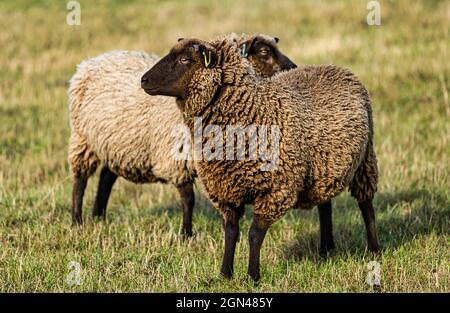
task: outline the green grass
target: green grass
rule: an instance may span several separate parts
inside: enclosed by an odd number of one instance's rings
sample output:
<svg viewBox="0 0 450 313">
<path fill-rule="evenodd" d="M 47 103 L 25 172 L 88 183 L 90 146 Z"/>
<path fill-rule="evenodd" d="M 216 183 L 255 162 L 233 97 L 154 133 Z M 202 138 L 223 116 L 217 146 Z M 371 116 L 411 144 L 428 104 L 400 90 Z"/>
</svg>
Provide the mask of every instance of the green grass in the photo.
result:
<svg viewBox="0 0 450 313">
<path fill-rule="evenodd" d="M 366 24 L 366 1 L 206 1 L 135 1 L 126 5 L 116 1 L 81 1 L 81 26 L 72 27 L 65 24 L 67 12 L 64 1 L 1 1 L 0 9 L 0 292 L 48 291 L 55 292 L 116 291 L 267 292 L 373 292 L 365 281 L 372 256 L 366 252 L 365 230 L 356 204 L 346 192 L 333 201 L 334 227 L 338 253 L 326 260 L 318 257 L 318 211 L 291 211 L 270 229 L 262 250 L 262 281 L 258 287 L 250 283 L 245 275 L 248 255 L 247 233 L 251 214 L 250 208 L 241 224 L 242 234 L 236 253 L 235 276 L 231 281 L 219 278 L 219 270 L 223 247 L 223 234 L 219 217 L 203 194 L 199 190 L 194 218 L 195 238 L 184 243 L 180 238 L 181 214 L 175 187 L 164 185 L 135 185 L 120 179 L 114 188 L 105 223 L 93 223 L 89 215 L 98 178 L 91 179 L 85 199 L 85 227 L 72 229 L 70 215 L 71 184 L 66 156 L 69 132 L 66 96 L 67 83 L 80 60 L 114 49 L 145 50 L 164 55 L 178 38 L 195 36 L 206 39 L 228 32 L 266 33 L 281 37 L 280 48 L 297 63 L 333 63 L 351 68 L 365 82 L 373 100 L 376 151 L 379 159 L 380 175 L 379 191 L 375 200 L 380 241 L 383 247 L 381 263 L 382 292 L 450 292 L 450 257 L 450 106 L 449 102 L 450 66 L 449 43 L 450 5 L 449 1 L 381 1 L 382 25 L 370 27 Z M 66 282 L 69 261 L 81 262 L 82 285 L 70 287 Z"/>
</svg>

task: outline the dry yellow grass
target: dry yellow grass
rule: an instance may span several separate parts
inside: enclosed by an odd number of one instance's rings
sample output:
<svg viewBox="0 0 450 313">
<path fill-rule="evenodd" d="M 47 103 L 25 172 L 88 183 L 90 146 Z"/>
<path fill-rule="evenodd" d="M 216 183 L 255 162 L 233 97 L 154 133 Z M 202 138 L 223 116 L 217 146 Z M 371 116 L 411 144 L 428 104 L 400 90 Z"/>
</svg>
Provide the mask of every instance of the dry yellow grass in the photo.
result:
<svg viewBox="0 0 450 313">
<path fill-rule="evenodd" d="M 242 225 L 242 239 L 237 248 L 236 275 L 232 282 L 218 278 L 223 244 L 221 222 L 205 197 L 198 191 L 194 224 L 196 235 L 190 242 L 182 242 L 178 235 L 181 223 L 179 204 L 173 187 L 160 185 L 137 186 L 122 180 L 114 187 L 106 223 L 92 223 L 88 217 L 84 229 L 72 229 L 69 215 L 71 186 L 66 158 L 66 149 L 69 132 L 66 96 L 67 82 L 81 60 L 113 49 L 144 50 L 164 55 L 179 37 L 209 38 L 228 32 L 266 33 L 281 37 L 280 48 L 297 63 L 332 63 L 351 68 L 364 82 L 372 95 L 376 135 L 375 140 L 381 175 L 378 195 L 375 200 L 383 257 L 381 264 L 382 290 L 389 292 L 449 292 L 450 177 L 450 108 L 448 96 L 450 81 L 449 45 L 450 3 L 446 1 L 381 1 L 382 25 L 369 27 L 366 23 L 366 1 L 131 1 L 125 4 L 119 1 L 81 1 L 81 26 L 66 25 L 65 1 L 19 1 L 0 2 L 0 291 L 275 291 L 298 292 L 353 291 L 364 292 L 373 290 L 365 282 L 370 255 L 365 254 L 365 233 L 356 204 L 346 193 L 334 200 L 334 218 L 337 255 L 326 260 L 318 258 L 318 217 L 316 211 L 292 211 L 270 230 L 262 251 L 263 281 L 257 288 L 246 280 L 248 214 Z M 71 287 L 67 286 L 68 263 L 73 260 L 82 264 L 82 285 Z M 91 180 L 85 200 L 85 213 L 90 212 L 97 180 Z"/>
</svg>

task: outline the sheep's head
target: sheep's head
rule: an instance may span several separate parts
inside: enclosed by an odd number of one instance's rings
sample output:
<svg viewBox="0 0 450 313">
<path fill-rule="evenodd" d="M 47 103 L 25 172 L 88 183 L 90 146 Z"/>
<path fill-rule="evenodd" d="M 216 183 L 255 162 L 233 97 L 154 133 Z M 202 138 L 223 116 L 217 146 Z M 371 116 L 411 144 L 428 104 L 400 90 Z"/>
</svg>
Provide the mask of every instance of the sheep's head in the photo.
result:
<svg viewBox="0 0 450 313">
<path fill-rule="evenodd" d="M 269 37 L 271 36 L 257 34 L 251 36 L 243 34 L 239 40 L 239 45 L 242 57 L 247 57 L 258 75 L 265 77 L 270 77 L 281 71 L 298 67 L 287 56 L 280 52 L 277 46 L 279 39 L 276 37 Z"/>
<path fill-rule="evenodd" d="M 164 57 L 147 72 L 143 76 L 141 80 L 141 86 L 149 95 L 160 95 L 177 97 L 179 99 L 186 99 L 188 88 L 194 74 L 201 69 L 210 69 L 214 68 L 217 62 L 217 57 L 215 48 L 207 42 L 196 39 L 184 39 L 180 38 L 175 46 L 170 50 L 169 54 Z"/>
<path fill-rule="evenodd" d="M 177 44 L 170 50 L 169 54 L 164 57 L 147 72 L 141 79 L 141 86 L 149 95 L 159 95 L 176 97 L 179 107 L 190 115 L 200 113 L 218 98 L 224 86 L 238 85 L 245 79 L 257 79 L 257 76 L 270 76 L 280 71 L 296 67 L 297 66 L 278 50 L 276 46 L 277 39 L 262 35 L 250 36 L 238 38 L 233 34 L 209 42 L 196 39 L 179 39 Z"/>
</svg>

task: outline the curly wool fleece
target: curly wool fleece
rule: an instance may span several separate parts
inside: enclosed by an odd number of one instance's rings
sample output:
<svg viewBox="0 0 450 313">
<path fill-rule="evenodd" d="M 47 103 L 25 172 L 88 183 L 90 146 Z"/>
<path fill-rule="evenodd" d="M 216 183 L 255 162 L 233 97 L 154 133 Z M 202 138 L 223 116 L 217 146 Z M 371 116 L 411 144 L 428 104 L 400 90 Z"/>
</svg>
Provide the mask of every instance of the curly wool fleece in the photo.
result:
<svg viewBox="0 0 450 313">
<path fill-rule="evenodd" d="M 159 57 L 141 52 L 113 51 L 85 61 L 81 63 L 72 79 L 68 95 L 72 131 L 69 146 L 69 161 L 73 173 L 87 177 L 93 173 L 100 162 L 106 164 L 111 171 L 135 183 L 166 182 L 178 185 L 193 181 L 195 174 L 193 162 L 188 160 L 178 160 L 170 157 L 171 149 L 179 144 L 178 138 L 171 133 L 174 126 L 183 123 L 183 119 L 173 98 L 160 96 L 150 98 L 140 87 L 140 77 L 158 61 Z"/>
<path fill-rule="evenodd" d="M 187 123 L 193 132 L 193 117 L 201 117 L 205 126 L 214 124 L 219 126 L 225 135 L 222 140 L 222 147 L 226 142 L 226 126 L 239 124 L 245 127 L 251 125 L 277 125 L 281 133 L 279 145 L 279 157 L 277 169 L 273 171 L 260 171 L 262 160 L 230 160 L 197 161 L 196 166 L 197 172 L 210 198 L 221 213 L 227 218 L 233 208 L 247 204 L 255 204 L 254 213 L 262 217 L 270 223 L 276 222 L 288 209 L 295 207 L 309 208 L 329 200 L 350 186 L 357 197 L 371 197 L 376 187 L 371 185 L 374 181 L 370 177 L 373 164 L 367 165 L 366 160 L 375 156 L 372 149 L 368 149 L 372 139 L 371 118 L 367 109 L 370 100 L 367 92 L 362 83 L 348 70 L 339 70 L 334 74 L 345 81 L 345 88 L 339 91 L 348 94 L 345 102 L 338 101 L 334 102 L 311 101 L 314 97 L 312 89 L 306 88 L 302 90 L 288 82 L 295 81 L 304 75 L 301 68 L 282 73 L 268 79 L 262 79 L 256 76 L 249 62 L 240 56 L 238 48 L 233 38 L 221 38 L 210 43 L 217 53 L 217 65 L 213 68 L 202 68 L 196 71 L 189 83 L 187 100 L 177 100 L 187 119 Z M 190 43 L 183 42 L 174 47 L 180 46 Z"/>
</svg>

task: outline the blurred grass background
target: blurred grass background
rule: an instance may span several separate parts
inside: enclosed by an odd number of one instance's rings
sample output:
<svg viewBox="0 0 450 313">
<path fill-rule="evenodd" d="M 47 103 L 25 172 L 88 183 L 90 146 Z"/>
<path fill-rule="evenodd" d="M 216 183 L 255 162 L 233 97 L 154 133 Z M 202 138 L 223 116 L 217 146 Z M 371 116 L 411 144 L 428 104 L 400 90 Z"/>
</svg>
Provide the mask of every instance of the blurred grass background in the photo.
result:
<svg viewBox="0 0 450 313">
<path fill-rule="evenodd" d="M 334 230 L 338 254 L 325 260 L 318 258 L 318 215 L 316 211 L 292 211 L 271 228 L 264 244 L 262 254 L 262 283 L 257 287 L 246 280 L 248 248 L 246 237 L 249 224 L 250 210 L 241 225 L 242 233 L 236 252 L 235 278 L 231 281 L 219 278 L 219 269 L 223 248 L 221 221 L 205 196 L 198 192 L 194 220 L 195 238 L 184 243 L 179 236 L 181 217 L 178 195 L 173 187 L 164 185 L 135 185 L 121 180 L 115 185 L 107 214 L 108 223 L 92 223 L 89 217 L 97 182 L 96 178 L 90 180 L 84 206 L 87 223 L 82 229 L 72 228 L 70 217 L 71 183 L 66 157 L 69 132 L 66 92 L 69 80 L 79 62 L 109 50 L 143 50 L 164 55 L 180 36 L 206 39 L 230 32 L 261 33 L 278 36 L 280 49 L 298 64 L 332 63 L 351 68 L 367 86 L 373 101 L 376 151 L 379 159 L 380 175 L 379 191 L 375 200 L 383 257 L 381 261 L 382 292 L 449 292 L 450 196 L 450 106 L 449 102 L 450 70 L 449 57 L 450 1 L 381 1 L 381 26 L 367 26 L 367 1 L 203 1 L 81 1 L 81 26 L 66 25 L 67 1 L 0 1 L 0 291 L 192 291 L 230 292 L 237 291 L 306 292 L 371 292 L 371 288 L 365 281 L 371 256 L 365 252 L 365 230 L 356 203 L 345 193 L 334 200 Z M 71 287 L 67 285 L 68 263 L 73 260 L 82 263 L 82 285 Z"/>
</svg>

